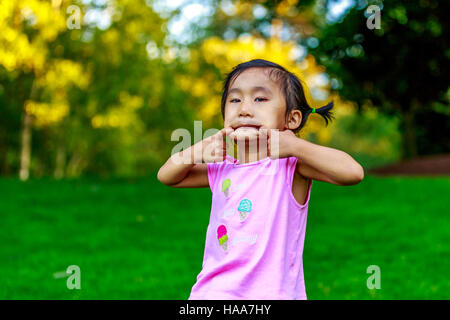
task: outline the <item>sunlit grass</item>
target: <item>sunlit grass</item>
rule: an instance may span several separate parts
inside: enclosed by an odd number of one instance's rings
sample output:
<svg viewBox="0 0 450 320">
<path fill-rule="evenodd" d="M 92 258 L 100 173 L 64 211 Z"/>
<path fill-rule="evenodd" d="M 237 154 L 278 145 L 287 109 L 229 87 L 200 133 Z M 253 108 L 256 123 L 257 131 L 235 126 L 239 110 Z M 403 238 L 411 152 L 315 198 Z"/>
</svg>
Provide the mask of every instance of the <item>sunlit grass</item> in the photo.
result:
<svg viewBox="0 0 450 320">
<path fill-rule="evenodd" d="M 209 219 L 211 197 L 209 189 L 175 189 L 161 185 L 156 179 L 150 178 L 133 181 L 119 180 L 100 181 L 96 180 L 60 181 L 38 180 L 22 183 L 14 179 L 0 179 L 0 224 L 2 228 L 0 235 L 0 299 L 186 299 L 201 267 L 206 229 Z M 377 178 L 368 176 L 359 186 L 343 187 L 317 182 L 313 184 L 304 252 L 304 264 L 306 288 L 309 299 L 448 299 L 450 290 L 448 274 L 450 246 L 448 207 L 449 178 Z M 81 267 L 81 290 L 67 290 L 65 278 L 54 278 L 55 274 L 74 264 Z M 365 284 L 369 275 L 366 271 L 369 265 L 378 265 L 381 270 L 381 289 L 369 290 Z"/>
</svg>

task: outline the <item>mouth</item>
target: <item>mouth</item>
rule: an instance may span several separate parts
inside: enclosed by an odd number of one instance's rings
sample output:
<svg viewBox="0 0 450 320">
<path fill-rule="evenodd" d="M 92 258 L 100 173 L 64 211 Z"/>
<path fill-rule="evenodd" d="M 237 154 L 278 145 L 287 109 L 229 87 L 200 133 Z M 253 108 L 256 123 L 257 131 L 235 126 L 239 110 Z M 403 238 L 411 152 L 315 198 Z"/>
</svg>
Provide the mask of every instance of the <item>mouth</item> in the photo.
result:
<svg viewBox="0 0 450 320">
<path fill-rule="evenodd" d="M 235 130 L 240 129 L 253 129 L 260 130 L 258 129 L 262 126 L 259 125 L 247 124 L 240 124 L 242 125 L 238 125 L 232 128 Z"/>
</svg>

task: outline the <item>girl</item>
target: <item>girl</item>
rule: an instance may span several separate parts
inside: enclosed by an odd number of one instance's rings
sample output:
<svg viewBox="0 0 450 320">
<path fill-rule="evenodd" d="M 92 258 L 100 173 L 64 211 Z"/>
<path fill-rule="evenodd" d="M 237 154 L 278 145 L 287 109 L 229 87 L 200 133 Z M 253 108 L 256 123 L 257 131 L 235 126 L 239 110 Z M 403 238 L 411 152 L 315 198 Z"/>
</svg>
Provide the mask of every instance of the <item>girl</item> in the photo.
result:
<svg viewBox="0 0 450 320">
<path fill-rule="evenodd" d="M 303 127 L 310 113 L 319 113 L 327 123 L 331 118 L 332 103 L 317 109 L 311 108 L 307 103 L 301 83 L 297 77 L 279 65 L 265 60 L 257 59 L 236 65 L 225 80 L 221 108 L 225 128 L 214 135 L 170 157 L 158 172 L 158 179 L 164 184 L 175 187 L 210 187 L 212 192 L 212 207 L 207 233 L 202 267 L 188 299 L 306 299 L 302 257 L 312 180 L 317 180 L 343 186 L 358 184 L 364 177 L 363 168 L 350 156 L 342 151 L 314 144 L 299 138 L 295 134 Z M 238 143 L 237 159 L 228 155 L 225 141 L 227 137 Z M 258 147 L 252 148 L 255 142 Z"/>
</svg>

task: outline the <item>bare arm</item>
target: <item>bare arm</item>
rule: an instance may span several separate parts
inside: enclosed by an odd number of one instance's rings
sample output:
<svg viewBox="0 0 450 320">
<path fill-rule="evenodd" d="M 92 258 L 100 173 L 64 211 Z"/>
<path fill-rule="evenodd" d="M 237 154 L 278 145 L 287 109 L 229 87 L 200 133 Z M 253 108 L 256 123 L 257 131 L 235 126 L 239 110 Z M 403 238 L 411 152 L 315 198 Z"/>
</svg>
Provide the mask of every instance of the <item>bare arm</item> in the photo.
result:
<svg viewBox="0 0 450 320">
<path fill-rule="evenodd" d="M 309 178 L 343 186 L 354 185 L 362 181 L 364 177 L 364 171 L 361 165 L 345 152 L 335 149 L 315 144 L 302 139 L 296 138 L 292 146 L 292 155 L 298 158 L 297 168 L 297 172 L 306 178 Z"/>
<path fill-rule="evenodd" d="M 180 163 L 176 161 L 176 157 L 184 158 L 189 151 L 187 148 L 186 150 L 182 151 L 177 154 L 172 155 L 160 169 L 158 173 L 158 180 L 164 184 L 173 187 L 208 187 L 209 185 L 207 170 L 207 164 L 202 163 L 194 164 L 193 160 L 187 163 Z"/>
<path fill-rule="evenodd" d="M 158 173 L 158 180 L 166 185 L 174 187 L 188 187 L 192 188 L 205 187 L 209 186 L 207 167 L 207 162 L 215 162 L 224 160 L 226 153 L 226 145 L 224 142 L 224 136 L 233 130 L 229 128 L 224 128 L 215 134 L 201 141 L 187 149 L 171 156 L 161 168 Z M 199 159 L 202 161 L 193 161 Z"/>
</svg>

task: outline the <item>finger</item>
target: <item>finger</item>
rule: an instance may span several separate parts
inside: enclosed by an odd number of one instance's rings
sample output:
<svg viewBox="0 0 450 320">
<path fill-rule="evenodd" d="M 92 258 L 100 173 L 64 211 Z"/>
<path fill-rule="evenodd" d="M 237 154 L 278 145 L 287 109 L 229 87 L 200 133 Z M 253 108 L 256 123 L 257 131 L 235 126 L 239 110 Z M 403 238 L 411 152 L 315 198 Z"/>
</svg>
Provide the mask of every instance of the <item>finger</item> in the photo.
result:
<svg viewBox="0 0 450 320">
<path fill-rule="evenodd" d="M 260 128 L 258 132 L 260 139 L 263 139 L 268 140 L 270 138 L 269 134 L 269 130 L 268 128 L 263 126 L 263 127 Z"/>
<path fill-rule="evenodd" d="M 257 142 L 259 138 L 258 134 L 257 133 L 254 133 L 247 135 L 237 138 L 244 141 L 245 140 L 247 142 Z"/>
<path fill-rule="evenodd" d="M 230 127 L 224 127 L 226 128 L 222 128 L 217 134 L 221 136 L 222 137 L 224 137 L 228 135 L 234 131 L 234 129 Z"/>
<path fill-rule="evenodd" d="M 224 137 L 226 134 L 226 128 L 223 128 L 215 134 L 217 135 L 215 136 L 220 137 Z"/>
<path fill-rule="evenodd" d="M 214 156 L 215 162 L 220 162 L 224 160 L 225 158 L 226 153 L 226 149 L 219 145 L 217 145 L 217 146 L 214 150 Z"/>
<path fill-rule="evenodd" d="M 221 150 L 221 160 L 224 161 L 227 154 L 226 152 L 226 148 L 225 148 Z"/>
<path fill-rule="evenodd" d="M 280 147 L 279 143 L 280 135 L 279 137 L 280 132 L 277 130 L 273 130 L 271 137 L 269 140 L 269 144 L 270 154 L 271 159 L 278 159 L 279 157 L 279 147 Z"/>
<path fill-rule="evenodd" d="M 225 131 L 225 135 L 229 135 L 234 132 L 234 129 L 231 127 L 227 127 L 223 129 Z"/>
<path fill-rule="evenodd" d="M 252 131 L 251 133 L 247 135 L 249 140 L 257 140 L 259 137 L 259 131 Z"/>
<path fill-rule="evenodd" d="M 222 135 L 225 133 L 220 133 L 220 135 L 216 136 L 215 140 L 216 138 L 215 144 L 217 147 L 217 149 L 223 149 L 225 146 L 224 136 Z"/>
<path fill-rule="evenodd" d="M 206 139 L 208 145 L 216 145 L 217 143 L 217 133 L 209 137 L 208 137 L 207 141 Z"/>
<path fill-rule="evenodd" d="M 269 140 L 266 127 L 259 130 L 259 137 L 258 142 L 259 148 L 259 152 L 263 158 L 268 156 L 268 142 Z"/>
<path fill-rule="evenodd" d="M 266 135 L 268 139 L 270 138 L 271 134 L 271 129 L 266 126 L 264 126 L 264 125 L 260 127 L 259 130 L 262 133 Z"/>
<path fill-rule="evenodd" d="M 234 142 L 234 129 L 230 127 L 226 127 L 225 129 L 224 127 L 224 138 L 226 145 L 232 146 Z"/>
<path fill-rule="evenodd" d="M 233 138 L 229 136 L 234 132 L 234 129 L 230 127 L 225 127 L 218 132 L 218 134 L 223 143 L 222 145 L 225 150 L 227 146 L 227 145 L 232 143 L 232 140 Z"/>
</svg>

